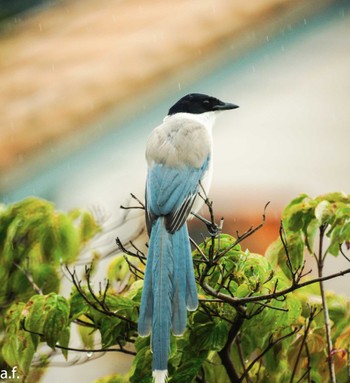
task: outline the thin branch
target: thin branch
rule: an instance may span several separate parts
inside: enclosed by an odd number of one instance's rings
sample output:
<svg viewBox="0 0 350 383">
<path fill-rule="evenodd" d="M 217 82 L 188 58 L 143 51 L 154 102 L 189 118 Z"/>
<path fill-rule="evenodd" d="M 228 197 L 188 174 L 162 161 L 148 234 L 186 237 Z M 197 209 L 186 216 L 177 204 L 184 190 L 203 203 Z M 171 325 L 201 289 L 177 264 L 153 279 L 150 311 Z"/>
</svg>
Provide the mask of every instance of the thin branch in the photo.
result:
<svg viewBox="0 0 350 383">
<path fill-rule="evenodd" d="M 87 304 L 95 310 L 104 314 L 108 316 L 112 316 L 121 319 L 125 321 L 135 328 L 138 327 L 136 323 L 128 318 L 115 312 L 109 310 L 104 300 L 100 300 L 95 294 L 91 286 L 90 279 L 90 273 L 91 269 L 86 268 L 87 286 L 93 300 L 89 299 L 81 285 L 81 281 L 77 280 L 76 271 L 71 272 L 67 265 L 65 270 L 70 274 L 72 282 L 76 288 L 78 292 Z"/>
<path fill-rule="evenodd" d="M 144 272 L 135 265 L 131 263 L 126 255 L 124 255 L 124 258 L 128 265 L 130 272 L 134 275 L 136 279 L 143 279 L 144 273 Z"/>
<path fill-rule="evenodd" d="M 121 204 L 120 208 L 125 210 L 136 209 L 140 209 L 145 210 L 145 206 L 144 203 L 143 203 L 132 193 L 130 193 L 130 194 L 132 198 L 133 199 L 139 203 L 139 206 L 129 206 L 126 207 L 122 205 Z"/>
<path fill-rule="evenodd" d="M 116 348 L 112 348 L 104 349 L 106 348 L 96 349 L 84 349 L 68 347 L 65 347 L 58 344 L 56 344 L 55 347 L 56 348 L 65 350 L 78 352 L 93 353 L 100 353 L 115 352 L 119 352 L 130 355 L 136 355 L 136 352 L 128 350 L 124 348 L 114 349 Z"/>
<path fill-rule="evenodd" d="M 201 285 L 206 291 L 206 292 L 214 297 L 221 299 L 221 300 L 230 304 L 235 307 L 235 306 L 253 302 L 257 302 L 267 300 L 277 299 L 294 291 L 309 285 L 320 282 L 336 278 L 350 273 L 350 268 L 343 271 L 338 272 L 327 276 L 316 278 L 294 285 L 292 285 L 288 288 L 284 289 L 280 291 L 273 291 L 272 293 L 258 296 L 251 296 L 240 298 L 234 297 L 218 292 L 214 289 L 206 282 Z"/>
<path fill-rule="evenodd" d="M 43 295 L 43 293 L 42 291 L 34 281 L 32 275 L 28 272 L 30 271 L 26 270 L 16 263 L 13 264 L 24 274 L 24 275 L 27 279 L 30 284 L 31 284 L 34 291 L 39 295 Z"/>
<path fill-rule="evenodd" d="M 349 262 L 350 262 L 350 258 L 345 254 L 342 248 L 342 244 L 339 245 L 339 250 L 343 257 Z"/>
<path fill-rule="evenodd" d="M 136 352 L 127 350 L 120 345 L 119 344 L 120 348 L 119 349 L 111 348 L 90 349 L 83 349 L 79 348 L 67 347 L 57 344 L 55 344 L 55 348 L 71 351 L 79 352 L 92 353 L 96 353 L 117 352 L 121 352 L 126 354 L 135 355 L 136 355 Z M 42 337 L 44 336 L 44 334 L 36 332 L 33 331 L 26 328 L 25 323 L 25 317 L 21 322 L 22 329 L 26 332 L 35 335 Z"/>
<path fill-rule="evenodd" d="M 324 316 L 324 320 L 326 336 L 327 346 L 327 360 L 331 383 L 336 383 L 336 379 L 334 363 L 332 352 L 333 348 L 331 336 L 331 327 L 329 314 L 324 285 L 322 280 L 319 281 Z M 323 277 L 323 270 L 325 257 L 327 253 L 323 254 L 323 242 L 325 233 L 327 226 L 323 224 L 320 228 L 319 242 L 319 246 L 317 260 L 318 273 L 319 279 Z"/>
<path fill-rule="evenodd" d="M 236 344 L 239 357 L 242 366 L 243 372 L 244 373 L 246 373 L 246 368 L 245 361 L 242 348 L 241 339 L 240 333 L 239 333 L 236 338 L 236 340 L 235 344 Z M 250 382 L 250 379 L 248 374 L 247 373 L 245 378 L 247 382 L 248 383 Z"/>
<path fill-rule="evenodd" d="M 310 314 L 305 329 L 302 340 L 296 359 L 293 369 L 291 377 L 290 382 L 291 383 L 295 380 L 294 379 L 297 369 L 300 359 L 302 351 L 306 342 L 307 337 L 309 333 L 310 327 L 312 322 L 315 318 L 320 312 L 319 310 L 317 313 L 317 308 L 313 307 L 315 308 L 310 308 Z M 307 370 L 306 372 L 302 377 L 306 376 Z"/>
<path fill-rule="evenodd" d="M 238 383 L 241 381 L 235 368 L 232 361 L 231 355 L 231 351 L 232 345 L 244 322 L 244 318 L 239 314 L 237 314 L 233 324 L 232 325 L 228 334 L 227 340 L 223 349 L 218 352 L 218 354 L 226 371 L 228 376 L 231 383 Z"/>
<path fill-rule="evenodd" d="M 252 361 L 246 369 L 245 371 L 240 378 L 240 382 L 244 379 L 255 364 L 256 363 L 271 349 L 276 345 L 291 336 L 296 334 L 300 329 L 301 328 L 297 327 L 294 330 L 287 334 L 275 340 L 274 341 L 271 334 L 271 337 L 270 337 L 268 346 Z"/>
<path fill-rule="evenodd" d="M 137 250 L 136 252 L 129 250 L 125 247 L 119 238 L 118 236 L 115 240 L 117 245 L 122 252 L 130 256 L 137 258 L 145 265 L 145 262 L 147 258 L 144 254 Z M 133 248 L 135 248 L 135 247 L 132 242 L 130 243 Z"/>
<path fill-rule="evenodd" d="M 260 224 L 256 227 L 250 227 L 246 232 L 241 235 L 240 236 L 237 232 L 237 240 L 231 245 L 223 251 L 218 254 L 218 258 L 222 257 L 226 254 L 232 249 L 244 240 L 259 230 L 264 226 L 266 219 L 266 212 L 267 208 L 270 203 L 270 202 L 271 201 L 267 202 L 264 208 L 262 216 L 262 220 Z"/>
</svg>

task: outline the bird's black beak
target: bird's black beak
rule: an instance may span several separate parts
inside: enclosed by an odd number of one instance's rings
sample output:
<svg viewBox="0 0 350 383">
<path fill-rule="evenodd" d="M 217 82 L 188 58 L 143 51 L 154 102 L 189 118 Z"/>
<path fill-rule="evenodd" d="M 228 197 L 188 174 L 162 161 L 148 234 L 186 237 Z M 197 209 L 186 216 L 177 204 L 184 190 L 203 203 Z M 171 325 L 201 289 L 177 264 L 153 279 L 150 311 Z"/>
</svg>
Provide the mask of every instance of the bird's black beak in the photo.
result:
<svg viewBox="0 0 350 383">
<path fill-rule="evenodd" d="M 230 103 L 221 102 L 221 103 L 213 107 L 214 111 L 227 110 L 239 108 L 239 106 L 234 104 Z"/>
</svg>

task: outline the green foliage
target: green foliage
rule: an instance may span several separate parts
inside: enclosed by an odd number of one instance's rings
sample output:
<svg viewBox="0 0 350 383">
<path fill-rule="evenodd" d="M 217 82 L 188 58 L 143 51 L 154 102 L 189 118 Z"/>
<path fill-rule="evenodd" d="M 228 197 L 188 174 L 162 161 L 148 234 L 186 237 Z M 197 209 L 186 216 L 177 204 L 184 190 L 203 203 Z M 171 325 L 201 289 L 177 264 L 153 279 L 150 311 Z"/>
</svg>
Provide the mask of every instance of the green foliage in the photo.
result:
<svg viewBox="0 0 350 383">
<path fill-rule="evenodd" d="M 22 372 L 22 376 L 26 376 L 33 356 L 40 340 L 44 340 L 53 348 L 58 340 L 63 345 L 68 345 L 69 333 L 66 328 L 68 324 L 67 316 L 67 302 L 56 294 L 59 290 L 61 277 L 60 272 L 60 264 L 74 262 L 85 245 L 100 229 L 89 212 L 81 210 L 76 210 L 68 214 L 57 211 L 52 203 L 36 198 L 29 198 L 9 206 L 1 206 L 0 215 L 0 334 L 6 329 L 4 337 L 0 343 L 0 365 L 3 369 L 7 368 L 6 364 L 12 366 L 17 365 Z M 32 331 L 44 334 L 41 339 L 39 335 L 31 334 L 23 330 L 21 322 L 27 314 L 26 323 Z"/>
<path fill-rule="evenodd" d="M 237 381 L 264 382 L 307 381 L 323 382 L 328 379 L 327 346 L 319 285 L 307 282 L 304 270 L 304 259 L 317 256 L 320 241 L 326 236 L 328 240 L 322 251 L 322 259 L 330 254 L 336 257 L 350 240 L 350 197 L 340 193 L 331 193 L 313 199 L 304 194 L 293 200 L 283 211 L 280 235 L 269 247 L 265 256 L 241 249 L 241 237 L 235 238 L 227 234 L 207 238 L 193 252 L 200 302 L 198 310 L 189 313 L 187 329 L 182 337 L 172 337 L 168 369 L 170 383 L 188 383 L 199 381 L 218 383 Z M 59 280 L 58 267 L 61 261 L 65 263 L 75 261 L 83 246 L 100 230 L 89 213 L 76 210 L 68 214 L 55 211 L 53 206 L 45 201 L 29 199 L 4 209 L 0 214 L 0 234 L 1 268 L 0 305 L 6 312 L 2 325 L 5 333 L 2 345 L 2 356 L 9 366 L 18 366 L 23 376 L 28 375 L 33 357 L 43 343 L 60 350 L 67 359 L 72 322 L 80 324 L 79 332 L 85 349 L 116 349 L 120 352 L 135 353 L 130 371 L 124 376 L 116 375 L 99 379 L 96 383 L 152 383 L 150 337 L 138 337 L 137 324 L 143 281 L 138 277 L 144 268 L 143 262 L 136 262 L 139 252 L 134 257 L 118 256 L 111 261 L 108 272 L 111 283 L 97 290 L 91 280 L 92 269 L 86 269 L 84 279 L 68 269 L 74 285 L 70 297 L 66 298 L 58 294 Z M 334 350 L 332 357 L 339 383 L 348 381 L 347 368 L 347 352 L 350 342 L 350 302 L 345 298 L 328 292 L 327 299 Z M 95 346 L 95 333 L 100 334 L 101 346 Z M 43 292 L 35 291 L 34 285 Z"/>
</svg>

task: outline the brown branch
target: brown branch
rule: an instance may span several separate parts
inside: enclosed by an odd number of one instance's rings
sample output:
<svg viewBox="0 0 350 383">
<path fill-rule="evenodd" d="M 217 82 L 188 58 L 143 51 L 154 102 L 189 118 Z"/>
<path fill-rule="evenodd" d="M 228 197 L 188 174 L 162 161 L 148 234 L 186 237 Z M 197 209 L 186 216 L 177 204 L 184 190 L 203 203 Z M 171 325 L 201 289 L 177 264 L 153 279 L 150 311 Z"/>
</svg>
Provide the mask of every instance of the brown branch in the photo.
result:
<svg viewBox="0 0 350 383">
<path fill-rule="evenodd" d="M 324 261 L 327 253 L 326 251 L 323 255 L 323 243 L 325 232 L 327 227 L 326 223 L 320 227 L 319 243 L 319 247 L 318 254 L 316 258 L 317 263 L 320 289 L 324 316 L 324 321 L 326 337 L 327 345 L 327 360 L 331 383 L 336 383 L 335 369 L 334 364 L 334 360 L 332 354 L 333 348 L 331 336 L 331 327 L 328 307 L 327 303 L 325 290 L 322 278 L 323 274 Z"/>
<path fill-rule="evenodd" d="M 207 283 L 203 283 L 202 286 L 208 294 L 216 298 L 220 299 L 224 302 L 231 304 L 233 306 L 241 305 L 253 302 L 258 302 L 262 301 L 267 300 L 277 299 L 294 291 L 309 285 L 336 278 L 350 273 L 350 268 L 327 276 L 312 279 L 295 285 L 291 285 L 290 287 L 280 291 L 275 291 L 269 294 L 262 295 L 258 296 L 251 296 L 240 298 L 234 297 L 218 292 L 214 289 Z"/>
<path fill-rule="evenodd" d="M 239 236 L 237 232 L 237 240 L 231 245 L 223 251 L 218 254 L 217 258 L 219 259 L 229 252 L 232 249 L 244 240 L 255 233 L 255 232 L 259 230 L 264 226 L 266 219 L 266 210 L 270 202 L 267 202 L 267 203 L 264 208 L 264 210 L 262 216 L 262 220 L 260 224 L 256 227 L 250 227 L 246 232 Z"/>
<path fill-rule="evenodd" d="M 125 247 L 119 238 L 118 236 L 115 240 L 117 245 L 122 252 L 130 256 L 137 258 L 145 265 L 145 260 L 146 262 L 147 257 L 137 249 L 135 247 L 135 245 L 131 242 L 130 241 L 131 246 L 136 249 L 136 251 L 136 252 L 129 250 Z"/>
<path fill-rule="evenodd" d="M 34 291 L 39 295 L 43 295 L 43 293 L 39 286 L 35 283 L 33 278 L 29 271 L 23 268 L 19 265 L 16 263 L 13 264 L 24 274 L 24 275 L 27 279 L 30 284 L 31 284 Z"/>
<path fill-rule="evenodd" d="M 231 351 L 232 345 L 234 341 L 242 326 L 244 319 L 241 315 L 237 313 L 236 317 L 233 324 L 230 329 L 228 335 L 227 340 L 222 350 L 219 351 L 218 354 L 225 369 L 231 383 L 238 383 L 241 381 L 233 364 L 231 357 Z"/>
<path fill-rule="evenodd" d="M 294 383 L 293 382 L 297 369 L 300 359 L 302 351 L 306 343 L 306 340 L 309 333 L 310 327 L 312 322 L 315 318 L 320 312 L 319 310 L 317 313 L 317 308 L 310 308 L 310 315 L 307 322 L 300 347 L 297 356 L 293 369 L 290 381 L 290 383 Z M 302 378 L 307 375 L 307 371 L 306 371 L 301 378 Z"/>
<path fill-rule="evenodd" d="M 276 345 L 284 340 L 289 337 L 297 333 L 300 329 L 299 327 L 298 327 L 294 329 L 294 330 L 287 334 L 275 340 L 273 340 L 272 334 L 270 338 L 268 346 L 252 361 L 246 369 L 245 371 L 240 378 L 239 381 L 240 382 L 246 377 L 253 366 L 271 349 Z"/>
<path fill-rule="evenodd" d="M 133 199 L 139 203 L 139 206 L 129 206 L 126 207 L 122 205 L 121 204 L 120 208 L 126 210 L 136 209 L 140 209 L 145 210 L 145 206 L 144 203 L 143 203 L 132 193 L 130 193 L 130 194 L 132 198 Z"/>
<path fill-rule="evenodd" d="M 136 352 L 131 351 L 127 350 L 120 345 L 119 344 L 120 348 L 118 349 L 111 348 L 91 349 L 83 349 L 79 348 L 67 347 L 57 344 L 55 344 L 55 348 L 71 351 L 89 353 L 89 352 L 94 353 L 116 352 L 121 352 L 126 354 L 135 355 L 136 355 Z M 24 331 L 34 335 L 37 335 L 43 338 L 44 334 L 33 331 L 26 328 L 25 323 L 25 317 L 21 322 L 21 326 Z"/>
<path fill-rule="evenodd" d="M 92 270 L 87 268 L 86 276 L 87 278 L 87 286 L 93 300 L 89 299 L 81 285 L 81 281 L 77 280 L 76 271 L 71 272 L 67 265 L 65 270 L 71 275 L 71 280 L 78 292 L 87 304 L 95 310 L 108 316 L 112 316 L 125 321 L 135 328 L 137 327 L 137 323 L 124 316 L 109 310 L 104 299 L 100 300 L 95 294 L 91 286 L 90 281 L 90 271 Z"/>
</svg>

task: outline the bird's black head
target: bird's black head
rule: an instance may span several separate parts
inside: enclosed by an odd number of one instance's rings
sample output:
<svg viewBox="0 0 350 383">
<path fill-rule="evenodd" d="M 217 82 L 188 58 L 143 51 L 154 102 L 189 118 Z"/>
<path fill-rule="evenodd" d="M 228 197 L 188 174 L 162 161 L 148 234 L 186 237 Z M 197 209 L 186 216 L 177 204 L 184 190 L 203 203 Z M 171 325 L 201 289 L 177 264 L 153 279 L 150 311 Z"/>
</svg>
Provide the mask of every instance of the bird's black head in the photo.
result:
<svg viewBox="0 0 350 383">
<path fill-rule="evenodd" d="M 168 114 L 169 116 L 178 113 L 183 113 L 200 114 L 208 112 L 233 109 L 238 108 L 238 106 L 231 103 L 227 103 L 223 102 L 216 98 L 203 94 L 196 93 L 192 93 L 187 95 L 183 97 L 170 108 Z"/>
</svg>

